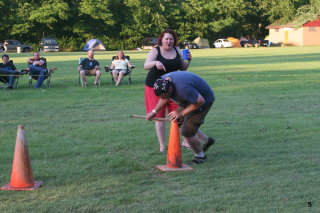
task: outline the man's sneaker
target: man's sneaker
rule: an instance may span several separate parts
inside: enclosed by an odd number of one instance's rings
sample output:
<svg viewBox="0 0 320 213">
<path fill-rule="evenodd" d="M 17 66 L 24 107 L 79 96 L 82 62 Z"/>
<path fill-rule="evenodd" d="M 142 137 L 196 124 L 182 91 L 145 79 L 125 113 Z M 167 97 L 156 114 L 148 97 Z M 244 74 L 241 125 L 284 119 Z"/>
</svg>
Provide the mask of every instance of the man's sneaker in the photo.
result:
<svg viewBox="0 0 320 213">
<path fill-rule="evenodd" d="M 191 164 L 201 164 L 205 162 L 206 162 L 207 158 L 207 156 L 201 157 L 197 157 L 195 156 L 193 160 L 188 163 Z"/>
<path fill-rule="evenodd" d="M 210 137 L 209 138 L 209 139 L 207 143 L 203 146 L 203 152 L 206 152 L 208 148 L 214 144 L 215 143 L 215 139 Z"/>
</svg>

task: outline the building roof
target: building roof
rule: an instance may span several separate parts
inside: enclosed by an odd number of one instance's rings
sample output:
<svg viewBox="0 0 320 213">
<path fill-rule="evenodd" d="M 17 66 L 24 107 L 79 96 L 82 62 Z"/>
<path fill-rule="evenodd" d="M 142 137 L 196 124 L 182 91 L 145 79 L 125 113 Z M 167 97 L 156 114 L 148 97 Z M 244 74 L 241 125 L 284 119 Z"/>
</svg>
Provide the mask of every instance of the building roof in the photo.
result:
<svg viewBox="0 0 320 213">
<path fill-rule="evenodd" d="M 305 27 L 320 27 L 320 17 L 317 17 L 319 18 L 313 21 L 308 22 L 302 26 Z"/>
<path fill-rule="evenodd" d="M 267 26 L 266 29 L 272 29 L 287 28 L 304 27 L 320 27 L 320 17 L 319 15 L 318 19 L 311 21 L 306 22 L 305 24 L 301 25 L 300 26 L 296 24 L 298 22 L 292 21 L 284 24 L 279 21 L 277 21 Z"/>
<path fill-rule="evenodd" d="M 286 24 L 281 24 L 280 21 L 277 21 L 267 26 L 266 29 L 270 29 L 285 28 L 294 28 L 294 26 L 295 26 L 293 22 L 285 23 Z"/>
</svg>

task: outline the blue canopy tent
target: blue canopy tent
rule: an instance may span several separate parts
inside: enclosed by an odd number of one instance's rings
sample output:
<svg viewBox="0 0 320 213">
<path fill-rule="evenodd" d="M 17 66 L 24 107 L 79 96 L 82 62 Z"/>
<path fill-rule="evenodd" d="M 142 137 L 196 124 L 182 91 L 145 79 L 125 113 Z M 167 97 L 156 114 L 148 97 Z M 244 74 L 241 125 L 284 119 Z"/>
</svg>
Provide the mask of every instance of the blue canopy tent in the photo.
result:
<svg viewBox="0 0 320 213">
<path fill-rule="evenodd" d="M 84 47 L 83 50 L 86 51 L 92 50 L 97 51 L 105 51 L 106 49 L 105 47 L 100 40 L 96 39 L 92 39 L 88 41 Z"/>
</svg>

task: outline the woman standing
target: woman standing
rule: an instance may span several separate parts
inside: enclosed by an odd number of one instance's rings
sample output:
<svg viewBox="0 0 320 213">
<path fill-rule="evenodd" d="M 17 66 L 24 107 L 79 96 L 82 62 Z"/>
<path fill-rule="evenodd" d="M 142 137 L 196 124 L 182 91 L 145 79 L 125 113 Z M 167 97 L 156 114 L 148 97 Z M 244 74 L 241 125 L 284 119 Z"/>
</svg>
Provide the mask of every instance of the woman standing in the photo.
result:
<svg viewBox="0 0 320 213">
<path fill-rule="evenodd" d="M 173 72 L 179 70 L 185 71 L 188 67 L 191 60 L 191 54 L 189 53 L 187 57 L 188 60 L 183 60 L 182 53 L 178 46 L 177 48 L 178 40 L 177 35 L 172 29 L 167 29 L 161 33 L 158 39 L 158 45 L 150 51 L 144 64 L 144 69 L 149 70 L 145 83 L 145 97 L 146 113 L 152 112 L 155 113 L 157 118 L 165 118 L 166 108 L 170 112 L 175 110 L 178 106 L 171 101 L 164 107 L 158 112 L 154 110 L 154 106 L 155 107 L 159 99 L 154 93 L 153 87 L 156 80 L 166 73 Z M 160 152 L 165 152 L 165 121 L 155 121 L 155 127 L 158 139 L 160 146 Z M 183 146 L 189 146 L 188 144 L 184 143 Z"/>
</svg>

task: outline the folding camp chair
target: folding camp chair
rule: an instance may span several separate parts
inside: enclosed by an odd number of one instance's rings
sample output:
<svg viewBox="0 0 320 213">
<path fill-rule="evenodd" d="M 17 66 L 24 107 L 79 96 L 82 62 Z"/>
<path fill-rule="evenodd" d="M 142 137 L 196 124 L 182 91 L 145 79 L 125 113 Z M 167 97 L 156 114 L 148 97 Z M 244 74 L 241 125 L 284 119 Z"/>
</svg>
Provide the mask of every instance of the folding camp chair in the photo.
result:
<svg viewBox="0 0 320 213">
<path fill-rule="evenodd" d="M 47 72 L 45 74 L 45 78 L 44 82 L 46 82 L 46 87 L 49 88 L 51 87 L 51 77 L 54 72 L 54 70 L 58 69 L 56 68 L 50 68 L 52 69 L 47 69 Z M 29 71 L 29 86 L 31 89 L 33 82 L 33 80 L 37 81 L 38 79 L 38 75 L 31 75 Z"/>
<path fill-rule="evenodd" d="M 3 88 L 8 88 L 9 84 L 9 77 L 7 75 L 3 74 L 0 73 L 0 82 L 1 82 L 4 84 L 0 87 Z M 18 85 L 20 77 L 21 76 L 25 74 L 27 74 L 27 72 L 23 70 L 21 70 L 19 74 L 19 72 L 15 74 L 15 78 L 14 87 L 17 88 L 18 88 Z"/>
<path fill-rule="evenodd" d="M 4 84 L 0 86 L 2 87 L 0 88 L 4 88 L 4 89 L 8 87 L 8 82 L 2 78 L 0 76 L 0 82 Z"/>
<path fill-rule="evenodd" d="M 84 86 L 84 84 L 79 71 L 78 70 L 79 74 L 79 86 L 80 84 L 83 88 Z M 78 66 L 79 66 L 84 59 L 87 59 L 85 58 L 79 58 L 79 61 Z M 98 86 L 100 86 L 100 78 L 98 81 Z M 88 76 L 95 76 L 96 78 L 96 74 L 92 75 L 85 75 Z"/>
<path fill-rule="evenodd" d="M 51 87 L 51 77 L 54 72 L 57 68 L 47 68 L 47 62 L 45 58 L 43 58 L 43 59 L 45 63 L 43 66 L 46 67 L 42 69 L 46 69 L 45 76 L 44 74 L 45 78 L 44 82 L 46 82 L 46 87 L 49 88 Z M 29 69 L 28 67 L 25 71 L 29 72 L 29 86 L 31 89 L 33 82 L 33 80 L 38 80 L 38 75 L 31 74 Z"/>
<path fill-rule="evenodd" d="M 4 84 L 0 86 L 2 87 L 1 88 L 5 89 L 9 87 L 9 80 L 5 78 L 1 77 L 0 78 L 0 82 Z M 19 77 L 18 76 L 15 80 L 14 87 L 17 88 L 18 88 L 18 81 Z"/>
<path fill-rule="evenodd" d="M 131 77 L 132 69 L 136 68 L 134 66 L 132 67 L 127 66 L 127 68 L 128 72 L 124 75 L 124 77 L 128 76 L 128 78 L 127 83 L 130 84 L 132 83 Z M 105 72 L 109 72 L 111 76 L 112 82 L 112 84 L 115 84 L 113 77 L 112 71 L 113 71 L 110 67 L 106 66 L 104 68 Z M 125 56 L 123 57 L 129 61 L 130 61 L 130 56 L 126 56 L 128 55 Z M 117 56 L 113 56 L 112 59 L 112 61 L 116 59 Z"/>
</svg>

